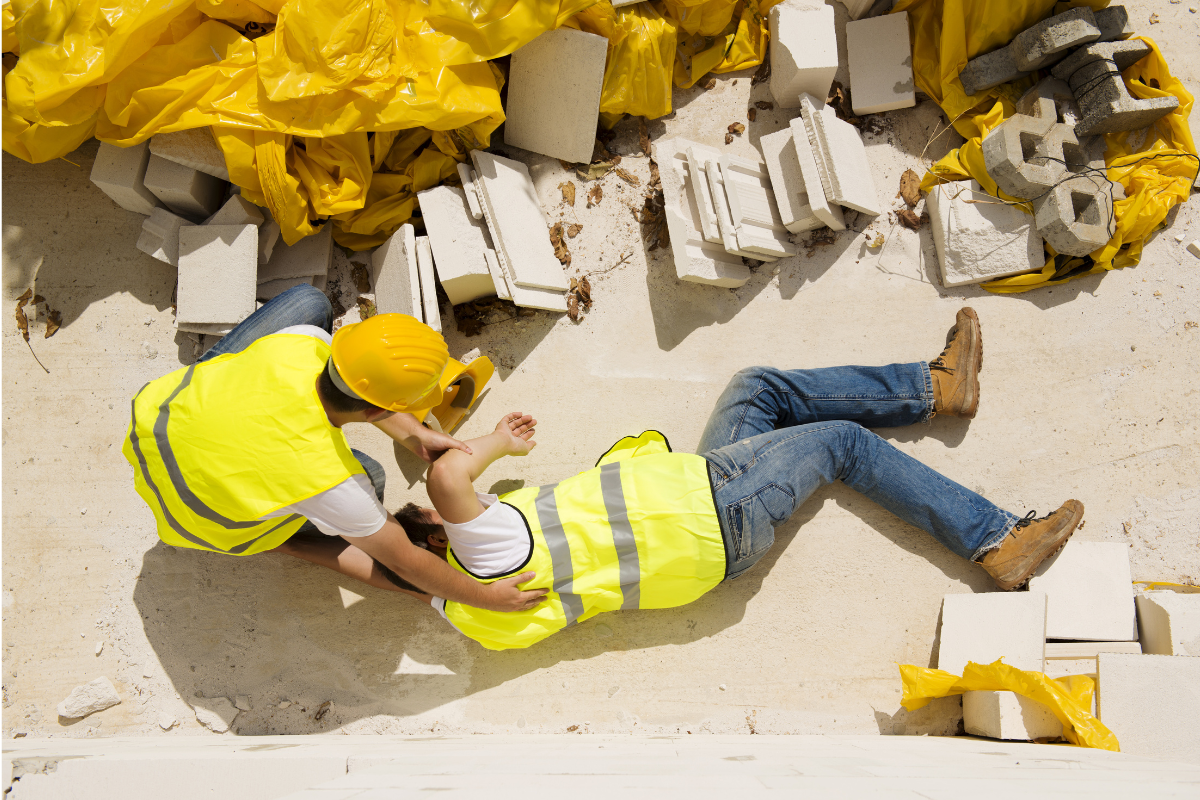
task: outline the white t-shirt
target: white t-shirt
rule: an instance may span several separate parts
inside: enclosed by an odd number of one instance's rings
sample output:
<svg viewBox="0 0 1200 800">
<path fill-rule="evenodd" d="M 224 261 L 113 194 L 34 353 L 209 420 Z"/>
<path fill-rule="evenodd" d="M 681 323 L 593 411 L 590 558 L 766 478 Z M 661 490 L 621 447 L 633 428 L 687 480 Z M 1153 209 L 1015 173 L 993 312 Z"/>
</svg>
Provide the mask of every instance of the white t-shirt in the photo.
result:
<svg viewBox="0 0 1200 800">
<path fill-rule="evenodd" d="M 444 530 L 455 557 L 468 573 L 477 578 L 487 579 L 517 571 L 528 563 L 532 555 L 533 541 L 531 532 L 522 514 L 513 507 L 500 502 L 497 495 L 475 493 L 485 510 L 482 514 L 470 522 L 458 524 L 443 522 Z M 445 618 L 445 599 L 434 597 L 430 604 Z"/>
<path fill-rule="evenodd" d="M 358 537 L 371 535 L 379 531 L 386 521 L 387 511 L 377 497 L 369 477 L 364 474 L 355 474 L 333 487 L 305 500 L 283 507 L 276 511 L 266 515 L 265 519 L 297 514 L 305 517 L 323 533 L 332 536 Z M 301 325 L 282 329 L 279 334 L 298 334 L 311 336 L 331 344 L 332 336 L 320 327 Z"/>
</svg>

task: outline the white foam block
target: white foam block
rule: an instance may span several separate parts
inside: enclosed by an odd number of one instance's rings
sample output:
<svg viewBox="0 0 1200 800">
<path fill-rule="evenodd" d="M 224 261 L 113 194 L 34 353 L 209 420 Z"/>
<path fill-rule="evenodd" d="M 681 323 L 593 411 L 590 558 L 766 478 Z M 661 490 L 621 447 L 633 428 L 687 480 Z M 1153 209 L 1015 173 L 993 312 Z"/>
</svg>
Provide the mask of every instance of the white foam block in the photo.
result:
<svg viewBox="0 0 1200 800">
<path fill-rule="evenodd" d="M 441 331 L 441 315 L 437 295 L 434 260 L 428 237 L 416 237 L 415 245 L 417 266 L 420 279 L 423 314 L 425 323 L 436 331 Z"/>
<path fill-rule="evenodd" d="M 928 193 L 926 205 L 929 212 L 935 245 L 940 264 L 943 286 L 950 287 L 971 284 L 1041 268 L 1044 264 L 1044 253 L 1042 240 L 1035 227 L 1033 217 L 983 192 L 977 181 L 938 184 Z"/>
<path fill-rule="evenodd" d="M 1200 656 L 1200 593 L 1183 594 L 1170 591 L 1151 591 L 1137 595 L 1136 602 L 1141 640 L 1146 653 L 1167 655 Z"/>
<path fill-rule="evenodd" d="M 275 246 L 267 263 L 258 267 L 258 283 L 282 279 L 326 275 L 332 260 L 332 224 L 325 224 L 319 231 L 301 239 L 292 246 L 281 242 Z"/>
<path fill-rule="evenodd" d="M 764 158 L 781 221 L 786 229 L 794 233 L 798 233 L 821 227 L 824 223 L 813 213 L 793 139 L 793 133 L 789 127 L 760 138 L 759 144 Z"/>
<path fill-rule="evenodd" d="M 881 209 L 863 142 L 856 128 L 849 123 L 837 118 L 835 111 L 813 96 L 804 93 L 799 100 L 805 127 L 821 177 L 822 185 L 828 198 L 840 205 L 871 215 L 878 215 Z"/>
<path fill-rule="evenodd" d="M 162 207 L 162 203 L 143 183 L 150 155 L 148 142 L 123 149 L 108 143 L 100 143 L 89 179 L 123 209 L 145 215 L 151 214 L 154 209 Z"/>
<path fill-rule="evenodd" d="M 218 178 L 166 159 L 150 154 L 144 178 L 144 184 L 163 204 L 176 213 L 198 223 L 216 212 L 221 205 L 227 184 Z"/>
<path fill-rule="evenodd" d="M 159 260 L 174 266 L 178 266 L 179 245 L 179 231 L 181 227 L 189 226 L 193 224 L 163 208 L 154 208 L 144 222 L 135 247 Z"/>
<path fill-rule="evenodd" d="M 899 12 L 848 23 L 846 32 L 853 110 L 857 115 L 872 114 L 896 109 L 913 107 L 915 103 L 915 87 L 912 70 L 912 59 L 907 12 Z"/>
<path fill-rule="evenodd" d="M 419 321 L 425 321 L 421 297 L 419 272 L 416 256 L 415 229 L 407 222 L 371 254 L 372 283 L 375 295 L 375 304 L 379 313 L 400 313 L 412 316 Z"/>
<path fill-rule="evenodd" d="M 1062 737 L 1064 727 L 1048 707 L 1024 696 L 1008 691 L 968 691 L 963 694 L 963 722 L 966 733 L 996 739 L 1026 741 Z"/>
<path fill-rule="evenodd" d="M 1031 591 L 1043 592 L 1048 596 L 1047 638 L 1104 641 L 1134 641 L 1137 637 L 1128 544 L 1113 542 L 1090 542 L 1070 540 L 1059 553 L 1045 560 L 1034 573 L 1029 584 Z"/>
<path fill-rule="evenodd" d="M 533 182 L 525 165 L 520 162 L 473 149 L 471 156 L 475 165 L 477 178 L 475 184 L 479 189 L 487 225 L 507 273 L 516 284 L 525 287 L 565 291 L 569 285 L 562 266 L 555 255 L 549 236 L 549 225 L 539 202 Z"/>
<path fill-rule="evenodd" d="M 1104 654 L 1099 655 L 1099 690 L 1098 709 L 1101 722 L 1117 737 L 1122 753 L 1149 756 L 1169 760 L 1200 762 L 1200 727 L 1196 723 L 1200 713 L 1200 657 L 1152 655 Z"/>
<path fill-rule="evenodd" d="M 777 105 L 784 108 L 793 108 L 799 106 L 799 95 L 806 93 L 823 98 L 827 95 L 838 66 L 837 39 L 833 7 L 826 6 L 804 8 L 783 2 L 772 8 L 769 15 L 771 72 L 769 85 Z"/>
<path fill-rule="evenodd" d="M 836 231 L 846 230 L 842 208 L 831 200 L 824 189 L 816 156 L 811 145 L 805 123 L 801 115 L 792 119 L 790 123 L 793 144 L 804 181 L 813 215 L 825 225 Z"/>
<path fill-rule="evenodd" d="M 564 27 L 545 32 L 511 54 L 504 136 L 505 144 L 573 162 L 588 163 L 594 147 L 608 45 L 606 37 Z"/>
<path fill-rule="evenodd" d="M 790 241 L 787 230 L 783 223 L 767 171 L 764 164 L 735 156 L 721 155 L 720 167 L 735 231 L 741 248 L 771 258 L 779 258 L 795 254 L 798 250 Z"/>
<path fill-rule="evenodd" d="M 938 664 L 938 668 L 960 676 L 968 661 L 985 665 L 1003 657 L 1004 663 L 1022 670 L 1041 672 L 1043 668 L 1046 618 L 1046 594 L 1039 592 L 997 592 L 974 594 L 952 594 L 944 596 Z"/>
<path fill-rule="evenodd" d="M 484 254 L 490 249 L 482 221 L 472 218 L 464 191 L 458 187 L 439 186 L 418 193 L 418 199 L 436 266 L 437 276 L 451 303 L 456 305 L 494 294 L 495 288 Z"/>
<path fill-rule="evenodd" d="M 150 152 L 155 155 L 207 174 L 228 182 L 230 177 L 224 158 L 224 154 L 215 140 L 209 127 L 193 129 L 156 135 L 150 138 Z"/>
<path fill-rule="evenodd" d="M 176 317 L 179 324 L 235 325 L 253 313 L 256 307 L 257 228 L 253 225 L 210 226 L 198 225 L 181 227 L 179 231 L 180 245 Z"/>
</svg>

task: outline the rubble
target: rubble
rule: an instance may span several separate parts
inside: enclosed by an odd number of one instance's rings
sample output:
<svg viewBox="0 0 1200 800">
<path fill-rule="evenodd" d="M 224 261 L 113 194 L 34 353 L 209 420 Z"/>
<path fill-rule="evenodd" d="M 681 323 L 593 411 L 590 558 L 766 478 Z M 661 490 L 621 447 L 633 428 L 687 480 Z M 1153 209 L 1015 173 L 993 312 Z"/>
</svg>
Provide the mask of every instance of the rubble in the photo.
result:
<svg viewBox="0 0 1200 800">
<path fill-rule="evenodd" d="M 943 286 L 950 287 L 971 284 L 1041 268 L 1046 263 L 1042 240 L 1035 227 L 1032 216 L 985 193 L 976 181 L 937 185 L 928 193 L 926 205 L 932 222 L 934 242 L 940 265 Z"/>
<path fill-rule="evenodd" d="M 157 196 L 144 186 L 144 179 L 150 156 L 149 145 L 145 142 L 125 149 L 108 143 L 100 143 L 90 175 L 91 181 L 123 209 L 147 216 L 162 205 Z"/>
<path fill-rule="evenodd" d="M 759 254 L 756 258 L 780 258 L 796 254 L 798 249 L 791 243 L 781 217 L 765 165 L 751 160 L 723 154 L 720 158 L 720 169 L 738 247 Z"/>
<path fill-rule="evenodd" d="M 1132 130 L 1149 125 L 1179 107 L 1179 99 L 1173 96 L 1135 100 L 1129 93 L 1121 73 L 1151 52 L 1150 46 L 1139 40 L 1094 43 L 1081 48 L 1052 68 L 1053 75 L 1067 82 L 1075 94 L 1083 115 L 1075 127 L 1076 136 L 1081 137 Z"/>
<path fill-rule="evenodd" d="M 809 189 L 808 198 L 813 215 L 822 223 L 834 231 L 846 230 L 842 208 L 828 197 L 823 182 L 815 151 L 811 144 L 806 125 L 802 116 L 798 116 L 791 119 L 790 126 L 793 146 L 796 152 L 805 187 Z"/>
<path fill-rule="evenodd" d="M 406 223 L 371 254 L 371 284 L 374 288 L 375 304 L 379 313 L 400 313 L 412 316 L 424 322 L 424 312 L 421 297 L 420 279 L 416 256 L 415 230 L 411 224 Z"/>
<path fill-rule="evenodd" d="M 495 293 L 495 283 L 489 271 L 484 253 L 490 249 L 483 223 L 472 217 L 464 190 L 455 187 L 439 186 L 417 193 L 437 271 L 437 276 L 452 305 L 469 302 Z"/>
<path fill-rule="evenodd" d="M 1151 756 L 1167 760 L 1193 761 L 1200 750 L 1200 728 L 1194 723 L 1200 716 L 1200 694 L 1195 690 L 1200 684 L 1200 658 L 1183 656 L 1111 654 L 1102 652 L 1099 657 L 1099 693 L 1097 703 L 1100 719 L 1119 739 L 1122 753 Z"/>
<path fill-rule="evenodd" d="M 420 278 L 423 315 L 425 324 L 434 330 L 440 332 L 442 328 L 440 308 L 437 297 L 434 261 L 430 244 L 429 237 L 415 237 L 415 251 L 418 273 Z"/>
<path fill-rule="evenodd" d="M 150 191 L 170 210 L 195 222 L 203 221 L 218 210 L 224 197 L 227 184 L 219 179 L 207 174 L 151 154 L 147 166 L 144 177 L 145 187 Z"/>
<path fill-rule="evenodd" d="M 974 95 L 999 85 L 1024 77 L 1028 74 L 1018 68 L 1010 49 L 1006 46 L 969 60 L 967 66 L 960 72 L 959 79 L 967 96 Z"/>
<path fill-rule="evenodd" d="M 181 227 L 190 226 L 194 224 L 162 207 L 153 210 L 143 223 L 142 230 L 136 243 L 137 249 L 172 266 L 178 266 L 179 246 L 179 231 Z"/>
<path fill-rule="evenodd" d="M 475 174 L 469 163 L 461 163 L 457 165 L 457 170 L 472 219 L 481 220 L 483 216 L 477 189 L 475 185 Z"/>
<path fill-rule="evenodd" d="M 793 133 L 790 127 L 759 138 L 759 142 L 782 223 L 786 229 L 793 233 L 799 233 L 819 227 L 824 223 L 815 215 L 810 201 L 793 138 Z"/>
<path fill-rule="evenodd" d="M 246 200 L 241 195 L 235 194 L 214 214 L 203 224 L 215 225 L 253 224 L 260 227 L 265 221 L 263 210 Z"/>
<path fill-rule="evenodd" d="M 1047 638 L 1114 642 L 1137 640 L 1137 635 L 1128 544 L 1115 542 L 1090 542 L 1074 540 L 1067 542 L 1061 551 L 1047 559 L 1038 567 L 1029 583 L 1030 591 L 1046 593 L 1048 599 L 1046 631 Z"/>
<path fill-rule="evenodd" d="M 1017 593 L 949 594 L 944 597 L 937 668 L 960 676 L 968 661 L 988 665 L 1001 657 L 1006 664 L 1022 670 L 1042 672 L 1044 656 L 1047 598 L 1043 592 L 1030 591 Z"/>
<path fill-rule="evenodd" d="M 846 34 L 853 110 L 856 115 L 871 114 L 915 106 L 915 85 L 912 73 L 912 58 L 907 11 L 847 23 Z"/>
<path fill-rule="evenodd" d="M 121 703 L 121 699 L 115 687 L 107 677 L 99 677 L 91 682 L 78 686 L 57 706 L 57 712 L 60 717 L 71 719 L 78 719 Z"/>
<path fill-rule="evenodd" d="M 1200 594 L 1183 594 L 1172 591 L 1151 591 L 1140 594 L 1136 597 L 1137 618 L 1144 652 L 1149 654 L 1200 657 Z"/>
<path fill-rule="evenodd" d="M 214 226 L 199 225 L 182 227 L 179 232 L 179 255 L 176 324 L 180 330 L 206 333 L 230 329 L 250 315 L 256 309 L 257 228 L 251 225 Z"/>
<path fill-rule="evenodd" d="M 963 725 L 967 734 L 1005 740 L 1030 741 L 1062 737 L 1063 725 L 1049 708 L 1034 700 L 1011 691 L 968 691 L 963 694 Z"/>
<path fill-rule="evenodd" d="M 1008 46 L 1018 69 L 1029 72 L 1047 67 L 1061 60 L 1069 49 L 1098 39 L 1102 32 L 1096 25 L 1092 10 L 1085 6 L 1079 6 L 1048 18 L 1031 26 L 1015 36 Z"/>
<path fill-rule="evenodd" d="M 801 98 L 801 112 L 805 128 L 821 178 L 821 183 L 827 197 L 842 206 L 874 216 L 882 213 L 861 136 L 853 125 L 837 118 L 834 110 L 810 95 L 804 94 Z"/>
<path fill-rule="evenodd" d="M 825 97 L 839 65 L 834 15 L 834 10 L 831 6 L 798 7 L 785 2 L 771 7 L 769 18 L 770 40 L 770 90 L 778 106 L 782 108 L 794 108 L 800 105 L 799 96 L 806 93 L 818 97 Z"/>
<path fill-rule="evenodd" d="M 154 155 L 207 174 L 224 181 L 229 181 L 230 177 L 222 152 L 208 126 L 168 133 L 155 134 L 149 141 L 150 152 Z"/>
<path fill-rule="evenodd" d="M 228 731 L 240 711 L 225 697 L 216 697 L 214 698 L 198 698 L 197 702 L 191 703 L 197 721 L 212 732 L 220 734 Z"/>
<path fill-rule="evenodd" d="M 327 275 L 332 259 L 332 225 L 326 224 L 314 234 L 301 239 L 293 245 L 279 244 L 275 246 L 268 261 L 264 264 L 259 264 L 257 270 L 257 283 L 264 283 L 277 280 L 295 278 L 307 278 Z M 258 261 L 259 249 L 256 243 L 256 264 Z"/>
</svg>

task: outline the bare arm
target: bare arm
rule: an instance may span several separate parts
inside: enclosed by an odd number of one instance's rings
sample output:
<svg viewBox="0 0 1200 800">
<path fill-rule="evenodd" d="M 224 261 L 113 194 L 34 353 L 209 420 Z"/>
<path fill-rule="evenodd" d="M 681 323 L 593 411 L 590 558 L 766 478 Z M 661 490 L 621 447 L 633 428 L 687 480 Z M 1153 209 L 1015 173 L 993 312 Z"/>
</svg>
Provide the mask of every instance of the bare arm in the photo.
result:
<svg viewBox="0 0 1200 800">
<path fill-rule="evenodd" d="M 373 425 L 427 462 L 432 463 L 445 451 L 457 449 L 470 454 L 470 448 L 462 442 L 446 434 L 437 432 L 423 425 L 412 413 L 394 413 L 372 422 Z"/>
<path fill-rule="evenodd" d="M 461 524 L 476 519 L 484 510 L 475 493 L 473 483 L 494 461 L 506 455 L 526 455 L 537 445 L 533 440 L 536 422 L 530 415 L 514 412 L 505 416 L 491 434 L 468 441 L 470 451 L 449 450 L 432 465 L 427 484 L 427 491 L 431 501 L 441 517 L 448 522 Z"/>
</svg>

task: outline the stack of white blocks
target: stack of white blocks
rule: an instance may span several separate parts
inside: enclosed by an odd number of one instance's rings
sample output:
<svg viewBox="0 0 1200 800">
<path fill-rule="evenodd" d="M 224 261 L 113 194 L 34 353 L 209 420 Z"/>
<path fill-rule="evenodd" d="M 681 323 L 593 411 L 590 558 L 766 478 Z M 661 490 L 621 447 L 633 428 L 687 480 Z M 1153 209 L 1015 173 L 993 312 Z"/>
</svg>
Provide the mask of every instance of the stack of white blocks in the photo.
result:
<svg viewBox="0 0 1200 800">
<path fill-rule="evenodd" d="M 332 224 L 326 223 L 315 233 L 301 239 L 293 245 L 278 243 L 274 245 L 267 260 L 261 259 L 261 248 L 256 248 L 257 280 L 257 296 L 261 299 L 270 299 L 295 286 L 307 283 L 324 291 L 332 258 Z"/>
</svg>

